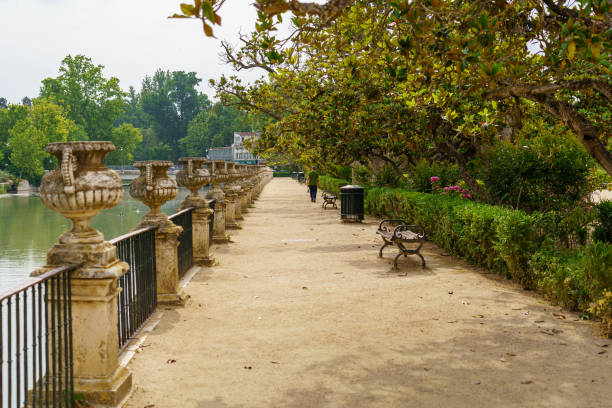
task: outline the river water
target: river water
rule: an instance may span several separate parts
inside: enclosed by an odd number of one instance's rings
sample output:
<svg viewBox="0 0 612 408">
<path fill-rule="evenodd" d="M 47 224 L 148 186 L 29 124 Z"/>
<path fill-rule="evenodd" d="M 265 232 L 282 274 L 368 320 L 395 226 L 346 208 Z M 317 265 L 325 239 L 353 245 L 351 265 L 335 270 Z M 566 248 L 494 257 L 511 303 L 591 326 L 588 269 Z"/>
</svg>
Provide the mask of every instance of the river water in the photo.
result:
<svg viewBox="0 0 612 408">
<path fill-rule="evenodd" d="M 38 196 L 9 195 L 0 195 L 0 294 L 16 286 L 29 280 L 29 274 L 35 269 L 45 264 L 47 251 L 57 242 L 60 235 L 71 227 L 71 222 L 60 214 L 46 208 Z M 112 209 L 104 210 L 92 220 L 92 226 L 102 232 L 107 240 L 126 233 L 136 226 L 148 209 L 145 205 L 130 196 L 127 187 L 122 202 Z M 175 199 L 165 204 L 161 209 L 168 214 L 172 214 L 179 208 L 180 204 L 190 191 L 180 187 L 179 193 Z"/>
</svg>

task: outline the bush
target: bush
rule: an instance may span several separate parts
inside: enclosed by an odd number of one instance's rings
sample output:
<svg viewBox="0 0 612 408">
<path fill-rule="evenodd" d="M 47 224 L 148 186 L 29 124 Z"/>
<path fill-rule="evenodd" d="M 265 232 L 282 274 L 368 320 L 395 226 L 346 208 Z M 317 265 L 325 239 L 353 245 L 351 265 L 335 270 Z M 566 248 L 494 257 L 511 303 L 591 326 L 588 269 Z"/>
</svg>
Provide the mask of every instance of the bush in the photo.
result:
<svg viewBox="0 0 612 408">
<path fill-rule="evenodd" d="M 519 140 L 515 143 L 501 142 L 488 150 L 485 154 L 485 166 L 479 176 L 484 182 L 485 187 L 489 194 L 497 203 L 504 204 L 527 211 L 544 211 L 564 209 L 576 205 L 590 190 L 591 170 L 595 163 L 582 146 L 576 141 L 560 136 L 546 135 L 532 138 Z"/>
<path fill-rule="evenodd" d="M 332 193 L 339 196 L 340 193 L 339 188 L 346 185 L 351 183 L 347 180 L 338 179 L 327 176 L 319 176 L 319 186 L 324 190 Z"/>
<path fill-rule="evenodd" d="M 431 177 L 439 177 L 439 185 L 444 187 L 457 184 L 459 180 L 459 173 L 456 165 L 448 165 L 444 163 L 430 163 L 424 160 L 420 160 L 413 168 L 410 178 L 410 186 L 415 190 L 421 192 L 432 193 L 432 188 Z"/>
<path fill-rule="evenodd" d="M 405 183 L 392 166 L 388 164 L 386 164 L 379 173 L 375 175 L 375 179 L 374 184 L 378 187 L 387 187 L 396 188 L 401 186 L 405 186 Z"/>
<path fill-rule="evenodd" d="M 287 171 L 276 171 L 273 173 L 273 177 L 289 177 L 291 176 L 291 172 Z"/>
<path fill-rule="evenodd" d="M 612 244 L 595 243 L 594 245 L 573 250 L 566 249 L 568 236 L 580 236 L 586 228 L 582 222 L 587 222 L 589 218 L 572 215 L 565 221 L 560 213 L 531 213 L 478 203 L 462 199 L 389 188 L 375 188 L 367 190 L 365 206 L 368 212 L 379 217 L 404 219 L 408 222 L 422 225 L 426 230 L 428 238 L 453 255 L 462 257 L 472 264 L 482 266 L 511 278 L 526 288 L 540 290 L 563 305 L 585 311 L 595 302 L 598 306 L 590 312 L 603 320 L 605 325 L 610 324 L 608 307 L 612 307 L 612 300 L 604 300 L 604 292 L 612 290 Z M 549 230 L 554 224 L 555 230 Z"/>
<path fill-rule="evenodd" d="M 603 242 L 612 242 L 612 201 L 605 201 L 600 203 L 597 207 L 597 225 L 593 233 L 593 239 Z"/>
</svg>

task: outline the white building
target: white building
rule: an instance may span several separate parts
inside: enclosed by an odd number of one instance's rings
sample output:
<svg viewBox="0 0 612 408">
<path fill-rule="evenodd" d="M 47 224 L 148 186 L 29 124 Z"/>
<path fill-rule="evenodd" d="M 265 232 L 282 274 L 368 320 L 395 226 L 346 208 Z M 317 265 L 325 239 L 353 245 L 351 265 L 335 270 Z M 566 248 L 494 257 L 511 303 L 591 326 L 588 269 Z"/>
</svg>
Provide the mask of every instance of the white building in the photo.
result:
<svg viewBox="0 0 612 408">
<path fill-rule="evenodd" d="M 257 138 L 261 134 L 258 132 L 234 132 L 234 143 L 230 146 L 218 148 L 210 148 L 207 153 L 207 158 L 211 160 L 222 160 L 245 164 L 266 164 L 263 160 L 249 152 L 244 145 L 245 141 L 250 138 Z"/>
</svg>

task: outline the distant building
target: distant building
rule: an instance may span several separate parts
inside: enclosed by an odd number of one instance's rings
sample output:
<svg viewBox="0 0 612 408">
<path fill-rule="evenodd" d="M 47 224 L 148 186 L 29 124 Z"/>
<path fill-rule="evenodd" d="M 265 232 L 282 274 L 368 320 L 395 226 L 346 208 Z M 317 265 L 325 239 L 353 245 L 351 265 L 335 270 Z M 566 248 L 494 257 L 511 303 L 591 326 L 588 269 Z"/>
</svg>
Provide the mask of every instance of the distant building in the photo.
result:
<svg viewBox="0 0 612 408">
<path fill-rule="evenodd" d="M 234 142 L 231 146 L 216 148 L 210 148 L 207 153 L 207 158 L 210 160 L 220 160 L 231 161 L 243 164 L 265 164 L 264 161 L 247 150 L 244 145 L 244 141 L 250 138 L 257 138 L 261 134 L 258 132 L 234 132 Z"/>
</svg>

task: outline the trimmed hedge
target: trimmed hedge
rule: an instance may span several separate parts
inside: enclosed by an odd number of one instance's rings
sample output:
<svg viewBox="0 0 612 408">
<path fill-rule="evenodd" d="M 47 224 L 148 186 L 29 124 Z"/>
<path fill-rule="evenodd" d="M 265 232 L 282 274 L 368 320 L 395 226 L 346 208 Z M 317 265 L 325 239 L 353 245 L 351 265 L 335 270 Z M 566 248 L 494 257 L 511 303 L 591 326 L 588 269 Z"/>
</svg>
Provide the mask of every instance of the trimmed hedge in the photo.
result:
<svg viewBox="0 0 612 408">
<path fill-rule="evenodd" d="M 339 188 L 345 185 L 352 184 L 346 180 L 338 179 L 327 176 L 319 176 L 319 187 L 324 190 L 339 196 L 340 192 Z"/>
<path fill-rule="evenodd" d="M 366 188 L 365 208 L 367 213 L 384 218 L 401 218 L 410 223 L 418 223 L 426 229 L 429 239 L 453 255 L 462 257 L 472 264 L 484 267 L 494 272 L 513 279 L 526 288 L 538 290 L 554 301 L 567 307 L 588 313 L 603 320 L 604 331 L 612 337 L 612 243 L 599 242 L 573 250 L 567 248 L 570 237 L 585 238 L 588 219 L 576 212 L 563 215 L 556 212 L 544 213 L 531 213 L 478 203 L 458 198 L 387 188 Z M 349 182 L 322 176 L 319 185 L 325 190 L 339 194 L 339 188 Z"/>
<path fill-rule="evenodd" d="M 273 177 L 289 177 L 291 176 L 291 172 L 287 171 L 277 171 L 273 173 Z"/>
</svg>

